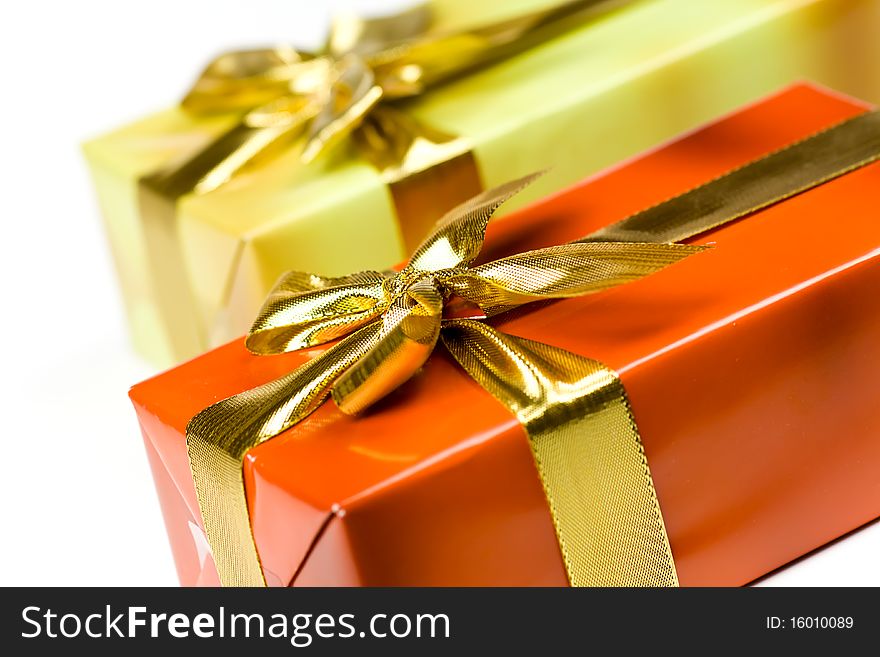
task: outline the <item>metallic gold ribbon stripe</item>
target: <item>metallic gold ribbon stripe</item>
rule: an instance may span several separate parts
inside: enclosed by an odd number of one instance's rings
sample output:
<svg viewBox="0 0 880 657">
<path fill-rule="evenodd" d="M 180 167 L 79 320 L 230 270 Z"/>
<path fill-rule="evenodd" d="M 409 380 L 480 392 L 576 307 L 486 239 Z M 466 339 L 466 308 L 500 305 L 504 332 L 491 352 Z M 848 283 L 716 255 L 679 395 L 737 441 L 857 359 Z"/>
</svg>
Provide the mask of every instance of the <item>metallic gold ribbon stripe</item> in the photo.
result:
<svg viewBox="0 0 880 657">
<path fill-rule="evenodd" d="M 854 117 L 722 175 L 709 182 L 601 229 L 579 241 L 676 242 L 700 234 L 812 188 L 880 159 L 880 113 L 872 111 Z"/>
<path fill-rule="evenodd" d="M 350 366 L 365 355 L 376 342 L 377 326 L 372 324 L 345 338 L 322 354 L 284 377 L 214 404 L 195 416 L 187 427 L 187 449 L 205 529 L 221 582 L 225 586 L 265 586 L 265 580 L 252 534 L 242 475 L 242 462 L 248 450 L 303 419 L 320 405 L 330 393 L 330 386 Z"/>
<path fill-rule="evenodd" d="M 154 178 L 150 176 L 139 179 L 137 188 L 138 211 L 143 232 L 152 297 L 157 308 L 159 320 L 173 361 L 183 360 L 189 355 L 199 353 L 206 344 L 206 331 L 196 305 L 178 231 L 176 207 L 176 198 L 165 195 L 159 186 L 154 183 Z"/>
<path fill-rule="evenodd" d="M 678 586 L 676 570 L 647 461 L 623 385 L 615 372 L 598 362 L 552 346 L 504 334 L 483 323 L 465 320 L 446 323 L 441 335 L 443 343 L 467 373 L 515 415 L 525 429 L 540 478 L 544 488 L 570 584 L 574 586 Z"/>
<path fill-rule="evenodd" d="M 482 177 L 470 142 L 467 138 L 450 134 L 417 121 L 402 111 L 384 106 L 375 108 L 353 135 L 359 154 L 379 172 L 390 193 L 398 220 L 402 243 L 406 253 L 413 251 L 430 231 L 436 221 L 447 211 L 483 190 Z"/>
<path fill-rule="evenodd" d="M 208 327 L 200 313 L 194 294 L 179 232 L 177 204 L 182 197 L 195 191 L 206 192 L 221 185 L 252 159 L 251 155 L 266 149 L 286 133 L 278 128 L 253 128 L 239 124 L 217 138 L 185 161 L 142 177 L 138 181 L 138 210 L 141 219 L 154 297 L 174 361 L 182 360 L 202 352 L 208 347 Z"/>
</svg>

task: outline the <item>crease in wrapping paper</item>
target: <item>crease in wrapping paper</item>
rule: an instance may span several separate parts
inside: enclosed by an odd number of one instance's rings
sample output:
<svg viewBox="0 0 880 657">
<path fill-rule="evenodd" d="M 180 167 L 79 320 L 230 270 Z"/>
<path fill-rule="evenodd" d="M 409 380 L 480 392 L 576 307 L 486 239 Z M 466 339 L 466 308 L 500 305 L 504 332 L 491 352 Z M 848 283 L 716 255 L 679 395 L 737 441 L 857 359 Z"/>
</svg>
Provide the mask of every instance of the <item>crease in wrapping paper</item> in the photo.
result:
<svg viewBox="0 0 880 657">
<path fill-rule="evenodd" d="M 396 15 L 379 19 L 339 21 L 332 29 L 326 54 L 314 56 L 285 48 L 227 53 L 210 65 L 182 103 L 196 111 L 246 111 L 239 123 L 180 165 L 144 176 L 138 182 L 138 200 L 158 310 L 176 359 L 195 355 L 209 346 L 210 319 L 201 318 L 177 232 L 177 203 L 185 194 L 209 192 L 259 161 L 306 138 L 302 153 L 307 160 L 351 133 L 361 155 L 378 171 L 391 196 L 402 241 L 407 249 L 416 245 L 439 215 L 482 190 L 482 180 L 469 140 L 421 123 L 381 101 L 416 96 L 429 87 L 519 53 L 561 33 L 597 12 L 610 10 L 630 0 L 568 0 L 515 17 L 474 28 L 436 34 L 429 32 L 428 6 L 420 5 Z"/>
</svg>

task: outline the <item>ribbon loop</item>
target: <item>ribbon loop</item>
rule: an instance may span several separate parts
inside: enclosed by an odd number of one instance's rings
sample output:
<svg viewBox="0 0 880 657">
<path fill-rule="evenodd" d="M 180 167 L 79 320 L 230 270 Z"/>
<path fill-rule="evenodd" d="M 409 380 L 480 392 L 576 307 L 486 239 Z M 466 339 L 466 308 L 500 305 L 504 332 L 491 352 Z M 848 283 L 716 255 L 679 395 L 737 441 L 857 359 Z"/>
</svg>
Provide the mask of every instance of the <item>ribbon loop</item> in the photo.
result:
<svg viewBox="0 0 880 657">
<path fill-rule="evenodd" d="M 478 305 L 490 316 L 519 305 L 544 299 L 575 297 L 608 289 L 647 276 L 706 248 L 679 244 L 647 243 L 597 242 L 561 245 L 515 255 L 481 265 L 443 279 L 442 283 L 457 295 Z"/>
<path fill-rule="evenodd" d="M 387 306 L 387 296 L 384 283 L 386 279 L 381 273 L 368 271 L 341 278 L 331 279 L 312 276 L 299 272 L 292 272 L 282 277 L 265 302 L 247 337 L 246 344 L 250 351 L 260 354 L 277 354 L 317 345 L 343 337 L 379 316 Z"/>
<path fill-rule="evenodd" d="M 463 264 L 468 264 L 479 255 L 489 220 L 498 207 L 542 174 L 537 173 L 510 182 L 484 192 L 468 200 L 449 211 L 438 221 L 434 229 L 417 248 L 410 260 L 409 267 L 421 271 L 437 271 L 455 268 Z"/>
<path fill-rule="evenodd" d="M 249 110 L 282 96 L 290 91 L 292 81 L 299 79 L 306 69 L 303 65 L 314 57 L 287 47 L 235 51 L 222 54 L 209 63 L 181 103 L 186 110 L 199 114 L 206 114 Z"/>
</svg>

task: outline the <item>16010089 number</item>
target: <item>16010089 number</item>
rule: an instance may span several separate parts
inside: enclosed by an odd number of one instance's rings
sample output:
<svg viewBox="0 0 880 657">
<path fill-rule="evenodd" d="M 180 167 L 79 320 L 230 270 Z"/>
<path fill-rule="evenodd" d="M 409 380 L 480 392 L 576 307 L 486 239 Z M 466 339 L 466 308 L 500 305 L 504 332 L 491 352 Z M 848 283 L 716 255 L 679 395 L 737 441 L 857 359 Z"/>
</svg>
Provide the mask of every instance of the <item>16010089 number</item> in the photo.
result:
<svg viewBox="0 0 880 657">
<path fill-rule="evenodd" d="M 790 618 L 791 629 L 851 629 L 854 624 L 854 619 L 849 616 L 794 616 Z"/>
<path fill-rule="evenodd" d="M 854 618 L 851 616 L 793 616 L 785 618 L 778 616 L 768 616 L 766 619 L 766 628 L 773 630 L 784 629 L 807 630 L 814 629 L 823 630 L 852 629 L 854 626 Z"/>
</svg>

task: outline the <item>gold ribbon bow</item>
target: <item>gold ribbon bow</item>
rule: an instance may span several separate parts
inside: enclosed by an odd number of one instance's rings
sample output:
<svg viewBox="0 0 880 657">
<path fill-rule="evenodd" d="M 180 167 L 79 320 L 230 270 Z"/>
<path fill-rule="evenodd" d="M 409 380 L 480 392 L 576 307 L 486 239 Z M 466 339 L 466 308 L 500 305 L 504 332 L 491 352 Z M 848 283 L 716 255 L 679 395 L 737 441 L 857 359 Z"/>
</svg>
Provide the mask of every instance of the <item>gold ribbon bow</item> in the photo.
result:
<svg viewBox="0 0 880 657">
<path fill-rule="evenodd" d="M 183 101 L 183 107 L 196 113 L 243 112 L 238 138 L 260 134 L 250 145 L 237 148 L 225 163 L 215 164 L 209 175 L 199 183 L 204 190 L 224 182 L 255 157 L 275 145 L 306 134 L 302 155 L 306 162 L 349 135 L 370 118 L 365 130 L 357 134 L 363 151 L 373 163 L 404 165 L 414 140 L 427 138 L 411 119 L 389 107 L 388 102 L 418 96 L 427 89 L 460 74 L 524 50 L 548 37 L 540 31 L 564 29 L 563 19 L 599 6 L 621 4 L 607 0 L 567 0 L 542 9 L 490 24 L 462 30 L 439 32 L 433 29 L 429 5 L 419 5 L 396 15 L 366 20 L 347 14 L 334 18 L 326 46 L 318 53 L 306 53 L 288 47 L 232 52 L 220 56 L 207 67 Z"/>
<path fill-rule="evenodd" d="M 206 68 L 181 104 L 195 114 L 233 113 L 241 115 L 235 125 L 186 159 L 139 179 L 139 202 L 157 303 L 176 360 L 195 355 L 207 348 L 209 329 L 186 282 L 190 278 L 177 233 L 177 200 L 190 193 L 202 194 L 215 190 L 248 168 L 269 160 L 301 140 L 303 161 L 309 161 L 350 135 L 358 153 L 378 171 L 393 200 L 403 243 L 408 249 L 418 243 L 440 215 L 484 188 L 469 140 L 417 122 L 399 104 L 449 79 L 531 48 L 599 13 L 623 4 L 623 0 L 567 0 L 540 10 L 474 28 L 442 32 L 432 29 L 430 6 L 420 5 L 394 16 L 365 20 L 346 15 L 335 20 L 325 49 L 313 54 L 286 47 L 232 52 L 221 55 Z"/>
<path fill-rule="evenodd" d="M 267 300 L 247 338 L 247 347 L 256 354 L 276 354 L 338 340 L 336 344 L 284 377 L 216 403 L 196 415 L 187 426 L 187 447 L 206 532 L 223 585 L 265 585 L 251 530 L 242 479 L 242 460 L 247 450 L 297 424 L 331 395 L 342 412 L 359 413 L 412 377 L 426 361 L 439 339 L 471 377 L 513 412 L 525 428 L 547 498 L 571 585 L 676 585 L 674 563 L 636 425 L 618 375 L 600 363 L 555 347 L 504 334 L 481 320 L 444 318 L 444 304 L 455 297 L 478 307 L 488 317 L 529 302 L 586 295 L 649 275 L 704 248 L 667 242 L 697 235 L 880 158 L 880 113 L 866 113 L 756 161 L 689 192 L 630 217 L 577 242 L 535 250 L 476 265 L 488 222 L 496 208 L 533 179 L 534 175 L 483 193 L 447 213 L 400 272 L 363 272 L 333 279 L 294 271 L 283 276 Z"/>
</svg>

